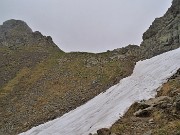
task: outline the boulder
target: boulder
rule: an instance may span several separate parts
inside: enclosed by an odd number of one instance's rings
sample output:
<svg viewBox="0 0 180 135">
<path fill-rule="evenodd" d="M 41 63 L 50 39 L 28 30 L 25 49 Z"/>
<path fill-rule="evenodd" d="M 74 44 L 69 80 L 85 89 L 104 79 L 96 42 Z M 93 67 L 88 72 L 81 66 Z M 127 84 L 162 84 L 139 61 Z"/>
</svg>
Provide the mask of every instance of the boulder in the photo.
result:
<svg viewBox="0 0 180 135">
<path fill-rule="evenodd" d="M 152 105 L 151 107 L 150 107 L 143 109 L 139 109 L 136 113 L 135 111 L 134 116 L 139 117 L 149 117 L 153 109 Z"/>
<path fill-rule="evenodd" d="M 152 135 L 152 131 L 151 130 L 147 132 L 142 135 Z"/>
<path fill-rule="evenodd" d="M 175 102 L 176 111 L 180 111 L 180 94 L 178 96 L 177 94 L 174 104 Z"/>
<path fill-rule="evenodd" d="M 176 102 L 176 110 L 179 111 L 180 111 L 180 100 Z"/>
<path fill-rule="evenodd" d="M 172 100 L 171 99 L 171 98 L 167 96 L 162 96 L 154 98 L 148 100 L 143 103 L 150 106 L 155 106 L 161 104 L 163 102 Z"/>
<path fill-rule="evenodd" d="M 103 128 L 101 129 L 100 129 L 97 131 L 98 135 L 111 135 L 111 131 L 107 128 Z"/>
</svg>

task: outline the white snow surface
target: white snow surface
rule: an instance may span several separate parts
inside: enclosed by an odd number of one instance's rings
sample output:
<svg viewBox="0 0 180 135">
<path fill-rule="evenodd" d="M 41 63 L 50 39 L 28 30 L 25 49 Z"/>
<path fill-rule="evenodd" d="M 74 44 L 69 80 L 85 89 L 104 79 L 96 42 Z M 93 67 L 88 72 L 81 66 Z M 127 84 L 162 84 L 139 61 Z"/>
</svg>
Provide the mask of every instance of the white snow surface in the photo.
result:
<svg viewBox="0 0 180 135">
<path fill-rule="evenodd" d="M 19 134 L 22 135 L 87 135 L 90 133 L 95 133 L 98 129 L 102 128 L 109 127 L 119 119 L 135 101 L 146 100 L 155 96 L 158 88 L 162 86 L 163 83 L 167 82 L 167 79 L 177 72 L 180 67 L 180 47 L 178 49 L 164 53 L 153 58 L 142 61 L 137 62 L 132 75 L 128 77 L 121 80 L 118 84 L 111 87 L 105 92 L 100 94 L 85 104 L 73 110 L 59 118 L 33 128 L 26 132 Z"/>
</svg>

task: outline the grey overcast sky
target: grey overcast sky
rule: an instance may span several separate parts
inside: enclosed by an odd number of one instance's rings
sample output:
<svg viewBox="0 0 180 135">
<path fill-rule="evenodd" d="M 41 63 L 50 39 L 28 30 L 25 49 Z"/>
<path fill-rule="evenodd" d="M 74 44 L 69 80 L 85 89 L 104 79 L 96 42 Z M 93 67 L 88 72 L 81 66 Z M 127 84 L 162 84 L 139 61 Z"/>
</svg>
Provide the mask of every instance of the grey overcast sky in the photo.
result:
<svg viewBox="0 0 180 135">
<path fill-rule="evenodd" d="M 53 39 L 56 44 L 63 50 L 67 52 L 72 51 L 101 52 L 118 48 L 125 46 L 129 44 L 135 44 L 139 45 L 142 40 L 142 35 L 148 28 L 154 19 L 163 15 L 171 5 L 172 0 L 0 0 L 0 24 L 7 20 L 12 19 L 18 19 L 23 20 L 31 27 L 33 31 L 40 31 L 44 35 L 50 35 Z"/>
</svg>

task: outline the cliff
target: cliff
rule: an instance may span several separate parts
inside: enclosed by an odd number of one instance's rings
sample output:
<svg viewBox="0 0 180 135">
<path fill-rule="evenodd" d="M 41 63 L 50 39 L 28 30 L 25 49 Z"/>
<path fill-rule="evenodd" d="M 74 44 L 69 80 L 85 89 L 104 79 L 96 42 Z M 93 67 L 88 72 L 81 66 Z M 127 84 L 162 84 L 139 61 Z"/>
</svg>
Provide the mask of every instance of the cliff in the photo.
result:
<svg viewBox="0 0 180 135">
<path fill-rule="evenodd" d="M 143 35 L 143 41 L 140 46 L 142 55 L 142 59 L 143 58 L 147 57 L 148 58 L 162 53 L 180 47 L 180 1 L 178 0 L 173 0 L 172 5 L 164 15 L 163 17 L 157 18 L 155 20 L 149 28 Z"/>
</svg>

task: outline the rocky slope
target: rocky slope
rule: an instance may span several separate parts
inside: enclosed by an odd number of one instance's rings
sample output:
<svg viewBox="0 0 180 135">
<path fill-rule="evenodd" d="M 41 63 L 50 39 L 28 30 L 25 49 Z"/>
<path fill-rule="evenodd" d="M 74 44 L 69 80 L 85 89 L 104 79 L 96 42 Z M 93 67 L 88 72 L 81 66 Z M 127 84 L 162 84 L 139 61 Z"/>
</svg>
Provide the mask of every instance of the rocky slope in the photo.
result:
<svg viewBox="0 0 180 135">
<path fill-rule="evenodd" d="M 0 134 L 17 134 L 39 124 L 55 118 L 79 106 L 116 83 L 122 78 L 131 74 L 134 66 L 134 56 L 124 56 L 121 52 L 113 51 L 99 54 L 83 53 L 65 53 L 59 49 L 53 42 L 50 37 L 45 37 L 39 32 L 32 32 L 25 22 L 17 20 L 10 20 L 3 23 L 0 27 L 0 55 L 1 53 L 0 62 L 0 103 L 1 101 L 0 110 Z"/>
<path fill-rule="evenodd" d="M 47 37 L 43 36 L 40 32 L 33 32 L 25 22 L 17 20 L 11 20 L 4 22 L 3 25 L 0 25 L 0 75 L 1 79 L 0 80 L 0 88 L 9 81 L 14 78 L 17 73 L 21 68 L 25 66 L 28 67 L 32 67 L 47 57 L 51 55 L 55 52 L 59 52 L 60 51 L 58 47 L 54 44 L 51 38 L 52 37 Z"/>
<path fill-rule="evenodd" d="M 132 45 L 119 49 L 98 54 L 86 53 L 65 53 L 57 47 L 49 36 L 44 36 L 39 32 L 33 32 L 25 22 L 17 20 L 9 20 L 0 25 L 0 103 L 0 134 L 6 135 L 19 133 L 27 130 L 34 126 L 35 126 L 60 116 L 69 111 L 83 104 L 98 94 L 116 83 L 121 79 L 131 74 L 136 61 L 154 56 L 163 52 L 171 50 L 180 47 L 180 14 L 179 10 L 180 0 L 173 0 L 172 6 L 163 17 L 156 19 L 147 31 L 143 34 L 143 41 L 140 46 Z"/>
</svg>

